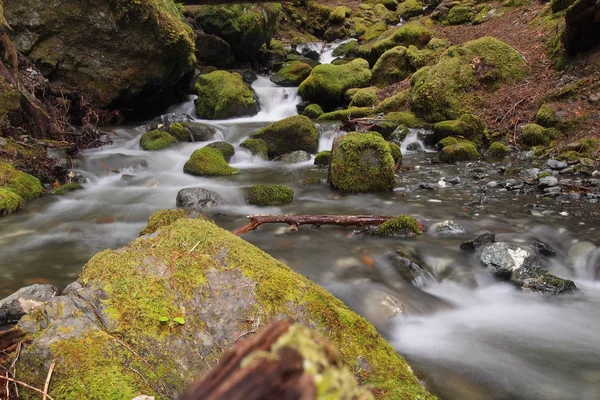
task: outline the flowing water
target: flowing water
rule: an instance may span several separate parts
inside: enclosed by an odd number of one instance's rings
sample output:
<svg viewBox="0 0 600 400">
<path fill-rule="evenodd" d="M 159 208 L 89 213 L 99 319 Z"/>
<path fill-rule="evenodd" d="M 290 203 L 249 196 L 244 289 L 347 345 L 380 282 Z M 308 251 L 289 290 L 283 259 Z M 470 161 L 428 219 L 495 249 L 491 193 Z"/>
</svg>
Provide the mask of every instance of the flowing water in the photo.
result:
<svg viewBox="0 0 600 400">
<path fill-rule="evenodd" d="M 247 213 L 297 214 L 373 214 L 380 215 L 417 214 L 432 222 L 451 220 L 464 228 L 464 233 L 440 235 L 430 232 L 416 238 L 376 238 L 351 234 L 351 229 L 332 227 L 312 228 L 305 226 L 290 234 L 282 226 L 270 225 L 246 234 L 244 238 L 329 290 L 372 321 L 382 331 L 401 354 L 408 358 L 429 387 L 446 399 L 600 399 L 600 283 L 596 280 L 600 252 L 592 243 L 600 244 L 599 217 L 594 205 L 560 204 L 500 190 L 485 192 L 485 181 L 502 178 L 504 163 L 487 162 L 452 165 L 432 164 L 434 154 L 419 141 L 421 132 L 413 130 L 402 145 L 407 171 L 400 173 L 397 188 L 393 193 L 348 195 L 335 192 L 326 184 L 327 172 L 312 166 L 312 161 L 293 164 L 263 161 L 238 145 L 260 127 L 296 113 L 297 89 L 276 87 L 263 77 L 253 84 L 264 108 L 257 116 L 225 121 L 203 121 L 220 129 L 215 139 L 232 143 L 237 151 L 230 164 L 243 172 L 239 175 L 219 178 L 198 178 L 181 172 L 191 153 L 209 143 L 185 143 L 161 152 L 145 152 L 139 148 L 140 127 L 124 126 L 114 128 L 114 144 L 87 151 L 75 169 L 88 179 L 84 189 L 64 196 L 48 196 L 28 204 L 22 212 L 0 219 L 0 294 L 7 294 L 27 284 L 44 281 L 62 287 L 76 279 L 84 263 L 98 250 L 121 247 L 136 238 L 151 214 L 160 209 L 175 207 L 176 194 L 181 188 L 200 187 L 218 192 L 228 204 L 208 212 L 226 230 L 245 225 Z M 494 282 L 469 254 L 460 251 L 459 244 L 485 230 L 497 233 L 497 240 L 526 242 L 535 237 L 548 243 L 559 253 L 545 265 L 556 275 L 574 280 L 581 291 L 575 296 L 545 298 L 524 294 L 505 284 Z M 244 188 L 258 183 L 285 184 L 295 189 L 294 203 L 280 207 L 260 208 L 244 204 Z M 423 272 L 411 285 L 394 275 L 384 255 L 398 249 L 421 261 Z M 334 138 L 342 133 L 332 124 L 321 124 L 320 150 L 330 149 Z M 193 114 L 193 98 L 169 110 Z M 420 183 L 430 183 L 436 190 L 419 190 Z M 321 178 L 321 184 L 306 184 L 306 178 Z M 415 141 L 421 151 L 409 151 Z M 460 184 L 447 183 L 460 176 Z"/>
</svg>

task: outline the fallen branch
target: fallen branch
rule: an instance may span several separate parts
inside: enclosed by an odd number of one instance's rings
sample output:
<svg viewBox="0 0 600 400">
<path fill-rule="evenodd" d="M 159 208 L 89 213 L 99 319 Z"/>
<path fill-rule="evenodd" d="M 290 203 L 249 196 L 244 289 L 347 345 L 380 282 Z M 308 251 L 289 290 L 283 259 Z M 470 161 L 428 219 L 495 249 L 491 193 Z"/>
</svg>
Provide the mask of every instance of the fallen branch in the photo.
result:
<svg viewBox="0 0 600 400">
<path fill-rule="evenodd" d="M 45 383 L 43 393 L 42 400 L 47 400 L 48 396 L 49 397 L 47 393 L 48 393 L 49 386 L 52 375 L 55 365 L 54 361 L 50 366 L 49 369 Z"/>
<path fill-rule="evenodd" d="M 44 393 L 43 391 L 39 389 L 25 383 L 21 381 L 0 375 L 0 379 L 3 379 L 7 381 L 12 382 L 34 391 L 43 395 Z M 47 400 L 54 400 L 52 397 L 46 394 Z"/>
<path fill-rule="evenodd" d="M 234 234 L 239 235 L 254 230 L 262 224 L 279 223 L 287 223 L 291 228 L 295 228 L 301 225 L 310 225 L 319 226 L 323 225 L 352 226 L 374 226 L 379 225 L 394 217 L 390 216 L 356 215 L 271 215 L 260 214 L 256 215 L 250 215 L 246 217 L 251 221 L 246 225 L 233 231 Z"/>
</svg>

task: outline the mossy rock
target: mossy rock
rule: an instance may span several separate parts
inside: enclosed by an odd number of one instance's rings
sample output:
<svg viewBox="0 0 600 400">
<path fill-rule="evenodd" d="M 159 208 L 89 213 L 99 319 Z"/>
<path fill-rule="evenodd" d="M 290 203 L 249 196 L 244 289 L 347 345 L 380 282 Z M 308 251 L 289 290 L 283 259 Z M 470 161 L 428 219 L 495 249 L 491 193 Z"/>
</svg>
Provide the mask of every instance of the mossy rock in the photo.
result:
<svg viewBox="0 0 600 400">
<path fill-rule="evenodd" d="M 373 108 L 369 107 L 351 107 L 344 110 L 338 110 L 323 114 L 319 116 L 318 120 L 323 121 L 334 121 L 343 119 L 348 118 L 363 118 L 368 117 L 374 114 Z"/>
<path fill-rule="evenodd" d="M 403 20 L 407 20 L 424 14 L 423 3 L 419 0 L 406 0 L 401 2 L 398 8 L 398 14 Z"/>
<path fill-rule="evenodd" d="M 562 160 L 573 162 L 577 161 L 584 157 L 584 155 L 576 151 L 570 150 L 572 151 L 567 151 L 560 154 L 556 157 L 557 159 Z"/>
<path fill-rule="evenodd" d="M 303 62 L 296 61 L 285 65 L 285 66 L 271 77 L 270 80 L 274 83 L 281 86 L 288 86 L 292 87 L 299 86 L 310 74 L 312 70 L 311 66 Z"/>
<path fill-rule="evenodd" d="M 517 51 L 508 45 L 492 37 L 483 37 L 448 49 L 434 66 L 421 68 L 413 75 L 412 108 L 417 115 L 431 122 L 455 119 L 469 110 L 474 102 L 475 91 L 480 88 L 495 90 L 502 84 L 520 80 L 530 71 L 525 61 Z M 478 60 L 475 69 L 472 64 L 473 60 Z"/>
<path fill-rule="evenodd" d="M 0 187 L 0 216 L 3 215 L 12 213 L 20 209 L 24 201 L 22 197 L 18 195 L 7 187 Z"/>
<path fill-rule="evenodd" d="M 57 187 L 52 190 L 52 194 L 59 195 L 69 193 L 75 191 L 84 189 L 84 188 L 80 183 L 76 183 L 75 182 L 71 183 L 68 183 Z"/>
<path fill-rule="evenodd" d="M 503 158 L 507 156 L 510 152 L 510 148 L 506 145 L 504 143 L 498 142 L 493 142 L 489 147 L 487 151 L 487 155 L 494 157 Z"/>
<path fill-rule="evenodd" d="M 166 149 L 176 144 L 177 143 L 177 139 L 167 132 L 163 131 L 155 130 L 143 134 L 140 138 L 140 146 L 143 150 L 150 151 L 158 151 Z"/>
<path fill-rule="evenodd" d="M 190 136 L 190 131 L 181 123 L 175 122 L 177 123 L 172 123 L 169 127 L 169 134 L 175 138 L 178 142 L 190 142 L 192 138 L 191 134 Z"/>
<path fill-rule="evenodd" d="M 445 147 L 461 143 L 472 143 L 468 141 L 468 140 L 461 136 L 448 136 L 439 141 L 436 145 L 436 147 L 440 150 L 444 149 Z"/>
<path fill-rule="evenodd" d="M 204 219 L 178 218 L 173 222 L 158 229 L 153 235 L 140 238 L 124 248 L 99 252 L 85 265 L 77 284 L 78 289 L 56 297 L 22 319 L 19 325 L 32 341 L 22 349 L 19 360 L 19 377 L 34 387 L 43 387 L 47 374 L 46 366 L 54 360 L 61 366 L 54 371 L 48 395 L 56 399 L 130 399 L 141 394 L 163 398 L 178 398 L 189 384 L 199 378 L 230 347 L 237 343 L 240 333 L 249 330 L 248 319 L 265 324 L 275 318 L 292 318 L 318 330 L 340 350 L 341 363 L 353 371 L 359 357 L 370 367 L 368 373 L 360 373 L 361 383 L 372 386 L 385 399 L 411 398 L 434 399 L 420 384 L 405 361 L 367 321 L 353 312 L 325 290 L 240 238 Z M 26 392 L 30 398 L 38 393 Z M 182 357 L 186 352 L 194 357 Z"/>
<path fill-rule="evenodd" d="M 369 0 L 369 3 L 377 5 L 378 4 L 384 5 L 383 6 L 387 9 L 391 11 L 396 11 L 398 7 L 398 1 L 396 0 Z"/>
<path fill-rule="evenodd" d="M 352 40 L 342 44 L 335 48 L 332 55 L 335 57 L 358 57 L 358 50 L 359 46 L 357 40 Z"/>
<path fill-rule="evenodd" d="M 374 24 L 366 30 L 366 31 L 361 37 L 362 41 L 371 41 L 375 40 L 381 36 L 385 32 L 389 29 L 386 23 L 381 21 Z M 361 53 L 359 45 L 356 50 L 355 56 L 360 56 Z"/>
<path fill-rule="evenodd" d="M 249 138 L 240 144 L 240 146 L 249 150 L 254 155 L 258 155 L 265 159 L 268 159 L 269 146 L 265 140 Z"/>
<path fill-rule="evenodd" d="M 403 46 L 407 47 L 411 45 L 421 48 L 425 46 L 433 37 L 433 33 L 429 28 L 414 22 L 412 22 L 396 28 L 391 28 L 370 41 L 361 45 L 359 49 L 360 56 L 368 60 L 370 65 L 374 66 L 377 60 L 387 51 L 397 46 Z"/>
<path fill-rule="evenodd" d="M 183 171 L 187 174 L 204 177 L 223 176 L 238 174 L 240 171 L 229 166 L 222 153 L 217 149 L 209 147 L 204 147 L 204 148 L 194 151 L 188 161 L 184 165 Z"/>
<path fill-rule="evenodd" d="M 19 91 L 14 86 L 10 84 L 2 77 L 0 77 L 0 123 L 2 123 L 6 116 L 10 113 L 16 110 L 20 109 L 22 97 Z"/>
<path fill-rule="evenodd" d="M 262 206 L 270 206 L 283 205 L 292 202 L 294 194 L 294 191 L 289 187 L 281 185 L 256 185 L 249 188 L 246 192 L 246 201 L 248 204 Z"/>
<path fill-rule="evenodd" d="M 441 162 L 448 163 L 452 163 L 462 161 L 474 161 L 479 159 L 479 152 L 474 144 L 470 142 L 463 142 L 444 147 L 440 153 L 439 157 Z"/>
<path fill-rule="evenodd" d="M 459 5 L 451 8 L 446 19 L 446 22 L 451 25 L 458 25 L 466 23 L 471 21 L 473 17 L 471 7 L 473 6 L 465 6 Z"/>
<path fill-rule="evenodd" d="M 407 215 L 399 215 L 399 216 L 392 218 L 381 224 L 375 229 L 374 234 L 380 236 L 396 236 L 400 235 L 404 236 L 409 235 L 420 235 L 423 233 L 420 225 L 414 217 Z"/>
<path fill-rule="evenodd" d="M 379 87 L 385 87 L 397 82 L 399 82 L 407 78 L 411 73 L 406 54 L 407 48 L 403 46 L 397 46 L 387 51 L 378 59 L 373 68 L 373 74 L 372 79 L 374 84 Z"/>
<path fill-rule="evenodd" d="M 390 113 L 399 111 L 403 109 L 407 105 L 410 98 L 410 92 L 403 90 L 396 93 L 391 96 L 384 99 L 376 105 L 375 109 L 377 113 Z"/>
<path fill-rule="evenodd" d="M 400 125 L 413 128 L 416 127 L 421 127 L 427 124 L 418 118 L 411 112 L 406 111 L 404 112 L 391 112 L 385 115 L 385 119 L 396 123 Z"/>
<path fill-rule="evenodd" d="M 431 137 L 432 143 L 438 142 L 444 138 L 450 136 L 462 136 L 480 146 L 487 138 L 486 134 L 487 132 L 485 125 L 479 117 L 471 114 L 464 114 L 457 120 L 451 120 L 438 122 L 433 127 L 433 134 Z"/>
<path fill-rule="evenodd" d="M 536 114 L 536 123 L 544 127 L 549 128 L 566 129 L 573 125 L 574 121 L 565 118 L 561 118 L 555 104 L 547 103 L 541 106 Z"/>
<path fill-rule="evenodd" d="M 381 192 L 392 191 L 395 185 L 395 164 L 389 144 L 377 133 L 350 133 L 335 140 L 332 152 L 331 167 L 329 179 L 331 184 L 335 189 L 345 192 Z"/>
<path fill-rule="evenodd" d="M 368 107 L 373 106 L 377 99 L 377 94 L 378 90 L 374 87 L 365 88 L 359 89 L 354 94 L 350 103 L 349 107 Z"/>
<path fill-rule="evenodd" d="M 282 6 L 278 4 L 263 4 L 257 5 L 241 4 L 233 5 L 210 5 L 198 7 L 194 12 L 195 22 L 207 33 L 219 36 L 230 44 L 233 53 L 237 62 L 254 59 L 263 45 L 270 43 L 274 33 L 278 17 Z"/>
<path fill-rule="evenodd" d="M 209 119 L 213 120 L 255 115 L 260 111 L 260 107 L 258 99 L 256 95 L 243 79 L 239 73 L 230 73 L 226 71 L 215 71 L 210 73 L 200 75 L 195 86 L 195 91 L 198 97 L 195 101 L 196 111 L 201 118 Z"/>
<path fill-rule="evenodd" d="M 351 14 L 351 9 L 347 7 L 343 6 L 336 6 L 331 13 L 330 18 L 330 22 L 333 23 L 343 23 Z"/>
<path fill-rule="evenodd" d="M 331 161 L 331 156 L 332 152 L 329 150 L 325 150 L 320 152 L 315 156 L 314 164 L 318 166 L 329 166 L 329 165 Z"/>
<path fill-rule="evenodd" d="M 362 59 L 356 59 L 351 62 L 343 65 L 320 65 L 314 68 L 308 78 L 299 87 L 298 93 L 305 101 L 309 101 L 321 105 L 325 110 L 329 110 L 344 104 L 344 95 L 349 88 L 360 88 L 370 86 L 371 74 L 368 63 Z"/>
<path fill-rule="evenodd" d="M 303 110 L 302 115 L 312 119 L 316 119 L 318 118 L 324 113 L 321 107 L 317 104 L 310 104 Z"/>
<path fill-rule="evenodd" d="M 551 129 L 543 128 L 545 127 L 535 124 L 528 124 L 523 127 L 523 131 L 522 138 L 524 144 L 531 146 L 536 146 L 538 145 L 547 146 L 558 136 L 555 130 Z"/>
<path fill-rule="evenodd" d="M 29 201 L 38 198 L 42 193 L 43 189 L 39 180 L 35 177 L 26 173 L 16 169 L 8 163 L 0 162 L 0 187 L 11 191 L 26 201 Z M 7 200 L 10 196 L 6 194 Z"/>
<path fill-rule="evenodd" d="M 218 141 L 220 142 L 214 142 L 207 145 L 206 147 L 213 148 L 219 151 L 223 156 L 226 162 L 229 163 L 229 162 L 235 153 L 235 150 L 233 146 L 229 143 L 222 141 Z"/>
<path fill-rule="evenodd" d="M 167 227 L 172 224 L 179 219 L 190 218 L 190 214 L 188 210 L 180 209 L 167 209 L 165 210 L 161 210 L 155 213 L 148 219 L 148 223 L 141 232 L 139 236 L 154 234 L 156 232 L 160 229 Z"/>
<path fill-rule="evenodd" d="M 392 142 L 388 142 L 392 156 L 396 165 L 401 165 L 402 161 L 402 154 L 400 146 L 397 144 Z"/>
<path fill-rule="evenodd" d="M 292 116 L 271 124 L 263 128 L 250 136 L 254 139 L 262 139 L 267 143 L 269 156 L 274 157 L 293 152 L 297 150 L 303 150 L 310 153 L 316 153 L 318 148 L 319 134 L 316 128 L 310 119 L 305 116 Z"/>
</svg>

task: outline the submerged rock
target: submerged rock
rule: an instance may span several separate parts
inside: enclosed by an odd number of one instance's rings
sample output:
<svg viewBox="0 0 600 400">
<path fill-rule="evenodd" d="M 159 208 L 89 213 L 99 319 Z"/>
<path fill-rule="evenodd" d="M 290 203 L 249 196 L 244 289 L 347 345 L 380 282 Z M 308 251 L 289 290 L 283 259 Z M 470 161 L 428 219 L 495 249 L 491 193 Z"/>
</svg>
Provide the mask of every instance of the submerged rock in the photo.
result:
<svg viewBox="0 0 600 400">
<path fill-rule="evenodd" d="M 186 188 L 179 191 L 176 198 L 176 203 L 177 207 L 191 208 L 198 210 L 222 205 L 226 203 L 221 196 L 216 192 L 201 188 Z"/>
<path fill-rule="evenodd" d="M 450 220 L 446 220 L 435 224 L 429 227 L 429 231 L 437 235 L 443 236 L 458 235 L 466 233 L 466 230 L 461 226 Z"/>
<path fill-rule="evenodd" d="M 21 289 L 4 299 L 0 300 L 0 324 L 12 323 L 17 321 L 27 313 L 41 306 L 46 302 L 53 298 L 59 291 L 55 286 L 36 284 Z"/>
</svg>

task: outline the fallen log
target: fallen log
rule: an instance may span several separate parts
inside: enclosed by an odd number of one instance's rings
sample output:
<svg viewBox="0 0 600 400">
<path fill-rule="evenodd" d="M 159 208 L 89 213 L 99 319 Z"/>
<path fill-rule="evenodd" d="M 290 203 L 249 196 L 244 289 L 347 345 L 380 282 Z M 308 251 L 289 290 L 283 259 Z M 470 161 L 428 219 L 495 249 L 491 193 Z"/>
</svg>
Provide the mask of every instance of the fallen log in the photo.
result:
<svg viewBox="0 0 600 400">
<path fill-rule="evenodd" d="M 272 215 L 259 214 L 246 216 L 251 221 L 246 225 L 231 232 L 238 235 L 254 230 L 262 224 L 283 223 L 288 224 L 291 228 L 295 228 L 301 225 L 311 225 L 315 226 L 330 225 L 334 225 L 346 227 L 351 226 L 377 226 L 395 217 L 393 216 L 354 215 Z"/>
</svg>

